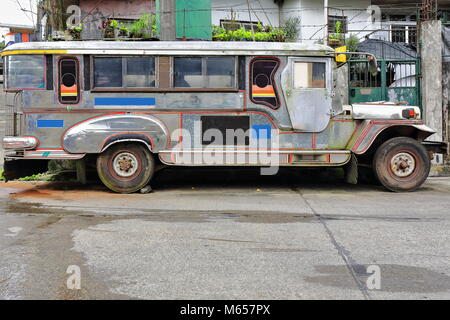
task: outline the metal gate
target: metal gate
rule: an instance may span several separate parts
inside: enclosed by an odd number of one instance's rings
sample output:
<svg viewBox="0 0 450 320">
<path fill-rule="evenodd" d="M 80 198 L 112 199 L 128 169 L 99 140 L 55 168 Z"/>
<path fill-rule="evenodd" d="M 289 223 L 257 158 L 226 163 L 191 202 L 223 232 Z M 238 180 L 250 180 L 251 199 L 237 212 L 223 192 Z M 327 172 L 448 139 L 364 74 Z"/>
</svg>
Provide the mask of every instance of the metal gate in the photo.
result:
<svg viewBox="0 0 450 320">
<path fill-rule="evenodd" d="M 383 59 L 378 61 L 379 73 L 374 77 L 368 70 L 368 64 L 367 60 L 349 60 L 349 103 L 381 101 L 387 101 L 421 107 L 420 84 L 420 61 L 417 59 Z"/>
</svg>

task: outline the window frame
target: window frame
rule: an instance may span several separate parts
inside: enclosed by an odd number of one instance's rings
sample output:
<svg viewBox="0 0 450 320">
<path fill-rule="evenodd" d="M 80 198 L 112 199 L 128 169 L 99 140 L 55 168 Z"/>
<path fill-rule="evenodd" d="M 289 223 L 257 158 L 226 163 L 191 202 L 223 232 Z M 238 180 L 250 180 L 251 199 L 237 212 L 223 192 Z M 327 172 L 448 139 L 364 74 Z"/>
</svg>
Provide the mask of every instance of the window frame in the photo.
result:
<svg viewBox="0 0 450 320">
<path fill-rule="evenodd" d="M 47 91 L 47 79 L 46 75 L 48 70 L 47 71 L 47 66 L 46 55 L 44 54 L 19 54 L 17 55 L 6 55 L 3 60 L 3 85 L 4 91 L 8 92 L 23 91 L 27 90 L 28 91 Z M 44 88 L 9 88 L 8 64 L 7 59 L 8 61 L 11 57 L 15 57 L 16 56 L 38 56 L 42 57 L 43 64 L 44 68 L 44 76 L 43 74 L 44 82 Z"/>
<path fill-rule="evenodd" d="M 291 76 L 290 87 L 294 90 L 326 90 L 331 93 L 332 87 L 333 75 L 331 71 L 331 58 L 311 57 L 293 57 L 289 59 Z M 294 72 L 295 68 L 295 63 L 316 63 L 314 62 L 321 63 L 325 63 L 325 87 L 317 88 L 312 87 L 302 88 L 301 87 L 295 88 L 295 74 Z"/>
<path fill-rule="evenodd" d="M 61 105 L 76 105 L 80 103 L 81 101 L 81 79 L 83 75 L 82 75 L 80 66 L 81 66 L 80 62 L 78 57 L 72 56 L 60 56 L 57 60 L 57 70 L 56 75 L 57 75 L 56 79 L 57 81 L 56 91 L 58 99 L 58 103 Z M 61 91 L 60 70 L 61 72 L 61 62 L 66 59 L 75 61 L 77 77 L 77 100 L 74 102 L 65 102 L 61 101 L 62 96 L 60 95 Z"/>
<path fill-rule="evenodd" d="M 249 63 L 249 79 L 248 77 L 249 92 L 248 94 L 251 102 L 257 105 L 263 105 L 273 110 L 277 110 L 281 107 L 282 103 L 279 92 L 280 89 L 275 78 L 275 75 L 279 70 L 281 66 L 281 62 L 279 58 L 274 56 L 256 56 L 252 57 Z M 262 60 L 271 60 L 277 62 L 277 65 L 274 71 L 271 73 L 273 85 L 275 93 L 275 99 L 277 104 L 274 106 L 266 102 L 256 101 L 253 98 L 253 93 L 252 89 L 253 83 L 253 65 L 255 61 L 260 61 Z"/>
<path fill-rule="evenodd" d="M 226 30 L 233 30 L 229 28 L 226 25 L 235 23 L 238 27 L 237 29 L 242 28 L 242 27 L 247 31 L 251 31 L 252 27 L 256 30 L 256 26 L 257 28 L 259 21 L 237 20 L 221 19 L 220 22 L 220 27 L 225 29 Z M 264 26 L 261 21 L 261 24 L 264 28 Z"/>
<path fill-rule="evenodd" d="M 101 92 L 105 91 L 114 92 L 122 92 L 145 91 L 156 91 L 159 87 L 159 56 L 141 55 L 91 55 L 90 60 L 90 86 L 92 92 Z M 151 87 L 128 87 L 124 86 L 125 79 L 127 68 L 126 58 L 147 58 L 154 58 L 155 82 L 155 86 Z M 121 58 L 122 64 L 121 72 L 122 78 L 122 87 L 99 87 L 95 86 L 95 58 Z"/>
<path fill-rule="evenodd" d="M 217 92 L 236 93 L 240 91 L 238 82 L 239 80 L 239 74 L 241 71 L 239 68 L 239 55 L 219 55 L 215 56 L 191 55 L 102 55 L 96 54 L 98 55 L 90 55 L 90 73 L 89 77 L 90 85 L 90 92 L 166 92 Z M 208 88 L 174 87 L 174 58 L 178 57 L 201 57 L 199 58 L 208 57 L 235 57 L 235 82 L 233 88 Z M 129 88 L 125 87 L 95 87 L 94 78 L 94 59 L 99 57 L 104 58 L 141 57 L 153 57 L 155 60 L 155 72 L 156 76 L 155 83 L 155 87 L 146 87 L 142 88 L 132 87 Z M 169 66 L 170 72 L 169 77 L 169 87 L 161 87 L 160 76 L 160 57 L 169 57 Z M 122 72 L 122 78 L 124 75 L 122 70 Z"/>
<path fill-rule="evenodd" d="M 180 91 L 223 91 L 223 90 L 232 92 L 239 91 L 238 88 L 239 59 L 237 55 L 228 55 L 206 56 L 201 55 L 195 56 L 183 56 L 173 56 L 171 60 L 171 88 Z M 175 58 L 200 58 L 201 60 L 202 71 L 203 83 L 205 86 L 207 83 L 207 62 L 208 58 L 224 58 L 226 57 L 230 57 L 234 58 L 234 82 L 232 87 L 226 88 L 212 88 L 204 86 L 205 87 L 175 87 Z"/>
<path fill-rule="evenodd" d="M 342 22 L 342 29 L 340 33 L 343 34 L 349 33 L 348 32 L 348 17 L 346 16 L 332 15 L 328 15 L 327 20 L 327 25 L 328 33 L 331 34 L 335 34 L 336 24 L 338 21 Z"/>
</svg>

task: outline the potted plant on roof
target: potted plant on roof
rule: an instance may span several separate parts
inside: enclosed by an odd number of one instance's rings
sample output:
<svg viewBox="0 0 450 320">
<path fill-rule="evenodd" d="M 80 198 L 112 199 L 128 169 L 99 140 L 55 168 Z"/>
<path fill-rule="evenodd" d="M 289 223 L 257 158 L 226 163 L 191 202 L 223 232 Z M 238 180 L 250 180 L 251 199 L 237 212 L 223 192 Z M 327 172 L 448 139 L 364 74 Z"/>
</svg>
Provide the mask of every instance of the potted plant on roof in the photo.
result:
<svg viewBox="0 0 450 320">
<path fill-rule="evenodd" d="M 338 47 L 343 45 L 344 43 L 344 33 L 342 33 L 342 23 L 341 21 L 337 21 L 335 25 L 335 32 L 328 35 L 328 45 L 332 47 Z"/>
<path fill-rule="evenodd" d="M 157 40 L 157 36 L 156 19 L 155 15 L 151 14 L 144 14 L 130 26 L 129 31 L 132 38 L 138 39 L 153 40 Z"/>
<path fill-rule="evenodd" d="M 81 24 L 77 25 L 73 25 L 68 27 L 65 33 L 65 40 L 81 40 L 81 33 L 83 29 L 83 25 Z"/>
<path fill-rule="evenodd" d="M 113 19 L 108 19 L 104 21 L 102 25 L 103 33 L 103 37 L 107 39 L 115 38 L 116 36 L 116 30 L 118 29 L 119 25 L 118 21 Z"/>
<path fill-rule="evenodd" d="M 128 26 L 123 23 L 121 23 L 119 24 L 118 33 L 118 38 L 123 39 L 125 39 L 129 37 L 129 33 Z"/>
</svg>

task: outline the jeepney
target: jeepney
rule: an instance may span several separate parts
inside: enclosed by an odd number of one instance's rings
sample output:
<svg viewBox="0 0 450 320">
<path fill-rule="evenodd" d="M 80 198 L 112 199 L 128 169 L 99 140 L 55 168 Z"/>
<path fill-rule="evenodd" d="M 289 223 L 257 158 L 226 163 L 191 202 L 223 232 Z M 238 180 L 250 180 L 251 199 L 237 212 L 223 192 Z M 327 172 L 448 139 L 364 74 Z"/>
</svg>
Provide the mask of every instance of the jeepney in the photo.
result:
<svg viewBox="0 0 450 320">
<path fill-rule="evenodd" d="M 122 193 L 136 192 L 149 184 L 158 165 L 229 166 L 345 166 L 348 180 L 355 180 L 359 166 L 372 167 L 377 178 L 388 190 L 409 191 L 417 189 L 427 178 L 430 168 L 430 152 L 422 142 L 435 132 L 425 125 L 418 107 L 381 102 L 349 105 L 343 105 L 336 93 L 336 71 L 335 52 L 328 46 L 296 43 L 222 42 L 133 42 L 76 41 L 70 42 L 20 43 L 8 47 L 1 53 L 4 58 L 7 130 L 3 143 L 5 151 L 5 177 L 10 180 L 44 168 L 49 159 L 94 160 L 100 180 L 110 189 Z"/>
</svg>

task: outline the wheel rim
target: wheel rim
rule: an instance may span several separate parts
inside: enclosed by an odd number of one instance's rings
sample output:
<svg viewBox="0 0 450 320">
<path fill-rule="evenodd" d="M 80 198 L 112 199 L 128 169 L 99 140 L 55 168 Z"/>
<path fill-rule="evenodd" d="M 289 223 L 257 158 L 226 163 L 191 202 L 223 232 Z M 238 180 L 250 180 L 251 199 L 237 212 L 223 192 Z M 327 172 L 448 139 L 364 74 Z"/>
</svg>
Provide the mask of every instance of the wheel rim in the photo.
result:
<svg viewBox="0 0 450 320">
<path fill-rule="evenodd" d="M 416 166 L 416 162 L 414 157 L 412 154 L 404 152 L 399 152 L 392 157 L 390 163 L 390 168 L 393 174 L 398 177 L 402 178 L 410 176 L 415 170 Z"/>
<path fill-rule="evenodd" d="M 138 161 L 136 157 L 132 154 L 128 152 L 121 152 L 114 157 L 112 166 L 115 173 L 120 177 L 127 178 L 132 176 L 137 172 L 138 168 Z"/>
</svg>

